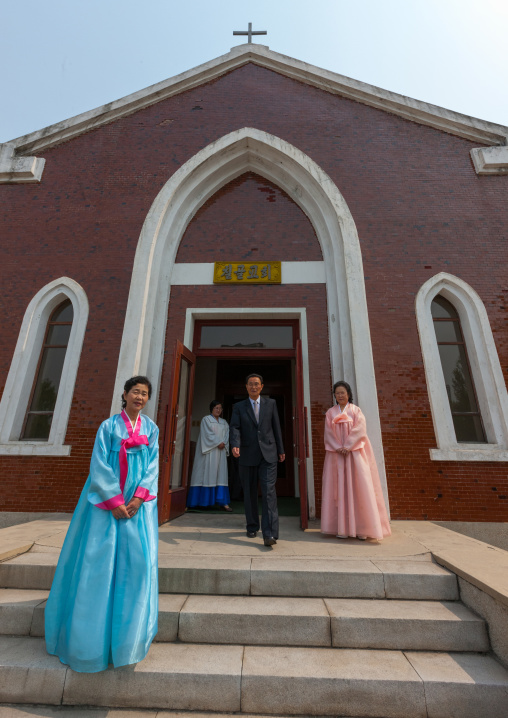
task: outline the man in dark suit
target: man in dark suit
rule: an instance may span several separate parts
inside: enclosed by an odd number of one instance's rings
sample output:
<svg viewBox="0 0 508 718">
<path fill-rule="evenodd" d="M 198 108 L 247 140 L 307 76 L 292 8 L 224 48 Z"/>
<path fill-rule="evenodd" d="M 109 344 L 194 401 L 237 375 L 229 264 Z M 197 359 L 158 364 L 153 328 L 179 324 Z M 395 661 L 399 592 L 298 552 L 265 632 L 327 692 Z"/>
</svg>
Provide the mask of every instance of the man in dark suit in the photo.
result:
<svg viewBox="0 0 508 718">
<path fill-rule="evenodd" d="M 258 480 L 261 484 L 262 500 L 262 517 L 261 526 L 265 546 L 274 546 L 278 537 L 278 514 L 276 493 L 277 461 L 283 462 L 285 457 L 277 408 L 274 400 L 260 395 L 263 388 L 263 378 L 258 374 L 251 374 L 246 379 L 246 387 L 249 398 L 234 404 L 230 425 L 230 442 L 233 456 L 239 458 L 239 472 L 244 494 L 247 536 L 251 538 L 255 537 L 260 528 L 258 510 Z"/>
</svg>

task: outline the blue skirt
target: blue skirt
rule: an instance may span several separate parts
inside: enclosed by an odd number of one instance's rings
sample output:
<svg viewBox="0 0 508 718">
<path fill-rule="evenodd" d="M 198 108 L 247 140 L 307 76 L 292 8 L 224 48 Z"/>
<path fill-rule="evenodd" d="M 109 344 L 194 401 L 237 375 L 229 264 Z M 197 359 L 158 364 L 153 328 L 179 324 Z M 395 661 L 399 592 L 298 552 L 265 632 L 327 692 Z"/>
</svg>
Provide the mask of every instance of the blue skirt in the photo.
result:
<svg viewBox="0 0 508 718">
<path fill-rule="evenodd" d="M 212 506 L 216 504 L 223 506 L 230 504 L 230 496 L 228 486 L 217 486 L 211 487 L 195 486 L 191 486 L 188 492 L 187 503 L 187 507 L 190 508 L 197 506 Z"/>
<path fill-rule="evenodd" d="M 97 508 L 88 501 L 89 478 L 76 508 L 63 546 L 45 611 L 45 631 L 47 650 L 77 672 L 96 672 L 105 670 L 111 662 L 116 667 L 136 663 L 144 658 L 157 631 L 158 605 L 158 539 L 157 500 L 145 501 L 132 519 L 116 520 L 110 511 Z M 128 502 L 135 489 L 135 484 L 128 480 L 137 473 L 135 465 L 137 457 L 129 455 L 129 474 L 124 493 Z"/>
</svg>

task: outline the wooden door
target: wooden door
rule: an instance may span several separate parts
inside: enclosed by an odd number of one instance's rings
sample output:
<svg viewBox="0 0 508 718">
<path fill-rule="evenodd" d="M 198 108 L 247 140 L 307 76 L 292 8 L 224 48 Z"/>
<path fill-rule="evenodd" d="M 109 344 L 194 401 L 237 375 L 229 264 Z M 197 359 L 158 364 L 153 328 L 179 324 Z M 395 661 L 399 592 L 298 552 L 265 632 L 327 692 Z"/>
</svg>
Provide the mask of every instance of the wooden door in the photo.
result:
<svg viewBox="0 0 508 718">
<path fill-rule="evenodd" d="M 189 458 L 189 449 L 192 407 L 196 356 L 177 340 L 173 362 L 171 391 L 166 418 L 165 435 L 163 443 L 163 478 L 159 503 L 159 522 L 163 523 L 184 513 L 186 504 Z"/>
<path fill-rule="evenodd" d="M 307 478 L 306 465 L 306 460 L 309 456 L 308 443 L 307 408 L 304 402 L 303 377 L 303 364 L 301 340 L 298 339 L 296 345 L 296 404 L 293 415 L 294 427 L 294 437 L 295 455 L 297 459 L 300 500 L 300 508 L 301 528 L 305 530 L 308 526 Z"/>
</svg>

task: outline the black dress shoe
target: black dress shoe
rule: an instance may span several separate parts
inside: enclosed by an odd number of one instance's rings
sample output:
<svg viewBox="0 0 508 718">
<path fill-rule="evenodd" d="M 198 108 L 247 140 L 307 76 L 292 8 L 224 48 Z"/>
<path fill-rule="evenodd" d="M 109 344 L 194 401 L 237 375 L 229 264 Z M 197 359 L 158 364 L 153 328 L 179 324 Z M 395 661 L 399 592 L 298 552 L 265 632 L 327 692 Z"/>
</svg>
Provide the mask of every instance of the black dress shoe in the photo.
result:
<svg viewBox="0 0 508 718">
<path fill-rule="evenodd" d="M 246 533 L 247 537 L 251 538 L 255 538 L 257 536 L 257 532 L 256 531 L 252 532 L 247 531 Z"/>
<path fill-rule="evenodd" d="M 275 538 L 271 537 L 264 537 L 264 545 L 267 546 L 272 546 L 276 544 L 277 542 Z"/>
</svg>

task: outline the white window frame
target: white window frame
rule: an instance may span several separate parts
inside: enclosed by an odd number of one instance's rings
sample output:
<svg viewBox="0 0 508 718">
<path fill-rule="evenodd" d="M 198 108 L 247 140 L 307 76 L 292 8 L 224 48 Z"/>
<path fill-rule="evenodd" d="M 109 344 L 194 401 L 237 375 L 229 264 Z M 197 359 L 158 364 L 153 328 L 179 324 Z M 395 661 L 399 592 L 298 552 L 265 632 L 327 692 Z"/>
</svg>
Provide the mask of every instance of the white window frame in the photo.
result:
<svg viewBox="0 0 508 718">
<path fill-rule="evenodd" d="M 429 279 L 420 289 L 416 298 L 415 308 L 437 446 L 430 449 L 431 460 L 450 461 L 508 461 L 508 395 L 486 309 L 477 292 L 464 281 L 450 274 L 442 272 Z M 457 442 L 452 415 L 448 399 L 431 310 L 431 303 L 438 294 L 450 302 L 457 311 L 460 321 L 488 444 Z"/>
<path fill-rule="evenodd" d="M 69 456 L 72 447 L 64 444 L 75 383 L 89 311 L 88 301 L 82 286 L 66 276 L 50 282 L 36 294 L 29 304 L 24 317 L 0 404 L 0 455 L 24 455 Z M 56 307 L 68 298 L 72 302 L 74 315 L 49 436 L 47 441 L 37 440 L 20 441 L 20 438 L 37 369 L 49 318 Z"/>
</svg>

